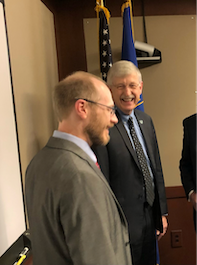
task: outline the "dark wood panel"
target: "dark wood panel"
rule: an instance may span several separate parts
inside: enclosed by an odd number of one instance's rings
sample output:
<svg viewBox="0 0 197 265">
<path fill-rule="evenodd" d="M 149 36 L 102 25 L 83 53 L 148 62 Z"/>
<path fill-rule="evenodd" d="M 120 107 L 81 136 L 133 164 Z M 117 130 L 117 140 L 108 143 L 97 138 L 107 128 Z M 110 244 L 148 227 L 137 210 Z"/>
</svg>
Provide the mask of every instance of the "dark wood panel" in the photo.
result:
<svg viewBox="0 0 197 265">
<path fill-rule="evenodd" d="M 182 185 L 177 187 L 167 187 L 166 192 L 169 212 L 168 219 L 169 224 L 167 234 L 159 241 L 159 245 L 161 265 L 196 265 L 196 234 L 194 229 L 193 218 L 193 209 L 191 204 L 187 201 Z M 172 238 L 171 237 L 171 232 L 175 230 L 181 230 L 182 236 L 182 247 L 173 248 L 171 242 Z"/>
<path fill-rule="evenodd" d="M 152 15 L 177 15 L 192 14 L 196 14 L 196 0 L 133 0 L 133 8 L 134 16 L 142 16 L 142 3 L 144 3 L 144 7 L 145 15 L 149 16 Z M 81 8 L 85 10 L 89 8 L 94 8 L 96 1 L 88 0 L 82 0 L 84 1 L 78 0 L 42 0 L 49 8 L 54 11 L 59 6 L 64 7 L 69 9 L 71 8 L 75 9 Z M 121 10 L 120 12 L 121 5 L 125 2 L 122 0 L 105 0 L 105 5 L 110 11 L 113 16 L 121 16 Z"/>
<path fill-rule="evenodd" d="M 167 199 L 180 198 L 186 198 L 185 192 L 183 186 L 173 186 L 171 187 L 167 187 L 166 190 L 166 195 Z"/>
<path fill-rule="evenodd" d="M 144 12 L 145 16 L 162 15 L 178 15 L 195 14 L 196 12 L 196 1 L 194 0 L 148 0 L 144 0 Z M 142 1 L 136 0 L 134 0 L 134 6 L 133 8 L 134 16 L 141 16 L 142 14 Z"/>
<path fill-rule="evenodd" d="M 22 265 L 33 265 L 33 260 L 32 253 L 30 253 L 26 259 L 24 261 Z"/>
<path fill-rule="evenodd" d="M 83 20 L 81 17 L 81 10 L 76 10 L 71 9 L 65 13 L 64 11 L 59 11 L 58 16 L 59 17 L 55 17 L 55 23 L 57 43 L 58 67 L 59 65 L 59 78 L 62 79 L 67 75 L 75 71 L 82 70 L 87 71 L 86 55 L 85 48 L 85 43 L 83 27 Z"/>
</svg>

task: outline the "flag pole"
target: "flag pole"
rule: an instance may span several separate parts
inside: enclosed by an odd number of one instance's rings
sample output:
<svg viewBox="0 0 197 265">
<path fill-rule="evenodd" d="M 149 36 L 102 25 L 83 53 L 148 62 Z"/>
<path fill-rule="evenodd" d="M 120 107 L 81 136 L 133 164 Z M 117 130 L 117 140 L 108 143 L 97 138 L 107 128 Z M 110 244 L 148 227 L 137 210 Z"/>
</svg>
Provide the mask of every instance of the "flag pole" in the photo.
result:
<svg viewBox="0 0 197 265">
<path fill-rule="evenodd" d="M 104 6 L 103 1 L 104 0 L 101 0 L 101 7 L 103 7 Z"/>
<path fill-rule="evenodd" d="M 133 41 L 135 41 L 134 32 L 133 18 L 133 16 L 132 5 L 131 0 L 129 0 L 130 10 L 131 26 L 132 28 Z"/>
<path fill-rule="evenodd" d="M 96 0 L 96 8 L 95 9 L 97 14 L 97 27 L 98 41 L 98 61 L 100 61 L 100 60 L 99 51 L 100 53 L 99 48 L 99 9 L 97 7 L 101 6 L 100 5 L 100 1 L 98 1 Z M 99 66 L 100 68 L 100 63 Z"/>
</svg>

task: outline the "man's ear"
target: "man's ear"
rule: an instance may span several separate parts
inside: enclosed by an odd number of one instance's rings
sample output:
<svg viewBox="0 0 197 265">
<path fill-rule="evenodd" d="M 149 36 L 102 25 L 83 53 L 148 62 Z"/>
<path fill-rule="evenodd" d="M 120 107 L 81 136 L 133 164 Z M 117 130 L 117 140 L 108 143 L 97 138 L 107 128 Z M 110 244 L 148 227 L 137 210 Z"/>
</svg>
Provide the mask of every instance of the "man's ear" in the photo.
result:
<svg viewBox="0 0 197 265">
<path fill-rule="evenodd" d="M 83 119 L 84 119 L 86 118 L 88 113 L 87 104 L 89 102 L 87 102 L 82 99 L 78 99 L 75 103 L 75 110 L 78 116 L 79 116 Z"/>
<path fill-rule="evenodd" d="M 143 87 L 143 81 L 141 81 L 140 84 L 141 93 L 142 93 Z"/>
</svg>

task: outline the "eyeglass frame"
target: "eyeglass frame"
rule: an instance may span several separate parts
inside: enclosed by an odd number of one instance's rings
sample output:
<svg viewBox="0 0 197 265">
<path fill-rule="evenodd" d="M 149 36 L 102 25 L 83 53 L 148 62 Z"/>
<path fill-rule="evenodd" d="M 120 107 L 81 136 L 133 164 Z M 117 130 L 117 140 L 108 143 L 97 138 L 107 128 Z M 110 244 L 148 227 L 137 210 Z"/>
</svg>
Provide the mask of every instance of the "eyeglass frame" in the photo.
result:
<svg viewBox="0 0 197 265">
<path fill-rule="evenodd" d="M 106 107 L 109 111 L 110 109 L 110 114 L 112 117 L 115 113 L 117 109 L 117 107 L 116 106 L 112 107 L 99 103 L 88 99 L 82 98 L 75 98 L 75 100 L 77 100 L 81 99 L 86 101 L 87 102 L 98 105 Z"/>
</svg>

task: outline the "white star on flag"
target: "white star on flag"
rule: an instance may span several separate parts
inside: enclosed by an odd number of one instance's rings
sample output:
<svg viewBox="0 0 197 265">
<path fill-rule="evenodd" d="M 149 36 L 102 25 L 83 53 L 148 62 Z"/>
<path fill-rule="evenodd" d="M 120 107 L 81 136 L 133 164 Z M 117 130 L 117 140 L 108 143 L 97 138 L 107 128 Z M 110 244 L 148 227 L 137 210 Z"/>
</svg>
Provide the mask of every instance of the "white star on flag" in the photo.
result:
<svg viewBox="0 0 197 265">
<path fill-rule="evenodd" d="M 107 41 L 105 40 L 103 40 L 103 46 L 106 46 L 107 45 Z"/>
<path fill-rule="evenodd" d="M 107 81 L 107 74 L 110 67 L 111 65 L 112 67 L 112 59 L 111 48 L 109 40 L 110 39 L 109 32 L 108 21 L 105 14 L 104 10 L 101 8 L 100 7 L 99 16 L 99 41 L 100 59 L 100 70 L 102 75 L 102 79 L 105 81 Z"/>
<path fill-rule="evenodd" d="M 107 51 L 103 51 L 102 55 L 104 58 L 107 54 Z"/>
<path fill-rule="evenodd" d="M 105 77 L 106 79 L 107 75 L 104 71 L 103 76 L 104 79 Z"/>
<path fill-rule="evenodd" d="M 108 34 L 108 29 L 103 29 L 103 34 L 106 35 Z"/>
</svg>

